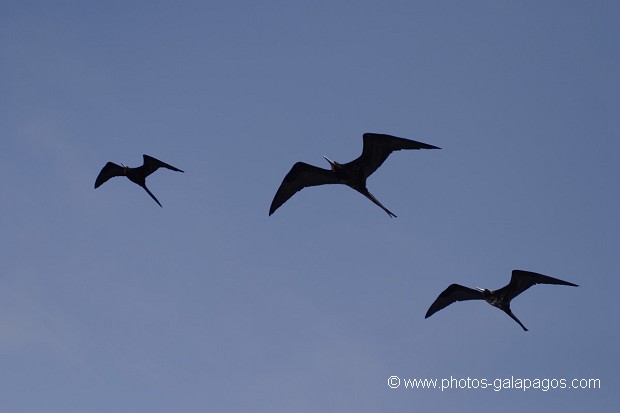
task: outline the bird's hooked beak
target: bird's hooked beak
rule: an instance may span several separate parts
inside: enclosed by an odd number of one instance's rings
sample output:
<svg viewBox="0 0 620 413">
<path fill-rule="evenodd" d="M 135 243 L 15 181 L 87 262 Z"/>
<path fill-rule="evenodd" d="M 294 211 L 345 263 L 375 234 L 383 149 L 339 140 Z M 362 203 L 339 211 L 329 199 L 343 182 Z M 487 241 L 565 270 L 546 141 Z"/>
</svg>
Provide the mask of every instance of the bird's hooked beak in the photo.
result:
<svg viewBox="0 0 620 413">
<path fill-rule="evenodd" d="M 337 170 L 336 169 L 336 163 L 325 156 L 324 155 L 324 159 L 329 163 L 332 170 L 333 171 Z"/>
</svg>

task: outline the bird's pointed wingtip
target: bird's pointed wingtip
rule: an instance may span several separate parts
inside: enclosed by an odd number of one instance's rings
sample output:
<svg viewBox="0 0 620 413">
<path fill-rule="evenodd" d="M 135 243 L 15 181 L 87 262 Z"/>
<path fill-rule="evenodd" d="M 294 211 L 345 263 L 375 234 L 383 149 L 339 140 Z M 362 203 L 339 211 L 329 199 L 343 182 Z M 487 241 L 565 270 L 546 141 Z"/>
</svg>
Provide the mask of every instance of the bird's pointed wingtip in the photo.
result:
<svg viewBox="0 0 620 413">
<path fill-rule="evenodd" d="M 424 318 L 426 319 L 430 317 L 438 311 L 439 310 L 433 310 L 432 307 L 433 307 L 431 304 L 431 306 L 427 311 Z"/>
</svg>

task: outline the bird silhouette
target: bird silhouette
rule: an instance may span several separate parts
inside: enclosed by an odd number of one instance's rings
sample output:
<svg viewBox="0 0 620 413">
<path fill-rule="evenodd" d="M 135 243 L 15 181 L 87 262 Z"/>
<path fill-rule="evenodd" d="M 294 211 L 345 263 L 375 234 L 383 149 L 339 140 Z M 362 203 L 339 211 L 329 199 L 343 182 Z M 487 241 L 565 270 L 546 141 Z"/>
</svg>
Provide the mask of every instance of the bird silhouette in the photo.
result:
<svg viewBox="0 0 620 413">
<path fill-rule="evenodd" d="M 552 277 L 533 272 L 520 270 L 514 270 L 509 284 L 495 291 L 484 289 L 473 289 L 457 284 L 452 284 L 440 294 L 427 311 L 425 318 L 429 317 L 438 311 L 457 301 L 476 300 L 485 300 L 490 304 L 502 310 L 522 327 L 524 331 L 529 331 L 511 311 L 510 306 L 511 300 L 532 286 L 538 284 L 548 284 L 574 286 L 577 287 L 578 285 Z"/>
<path fill-rule="evenodd" d="M 344 184 L 357 191 L 384 210 L 391 217 L 397 217 L 377 200 L 368 190 L 366 186 L 366 179 L 379 168 L 392 152 L 400 150 L 431 149 L 441 149 L 435 146 L 411 140 L 383 134 L 365 133 L 363 137 L 363 147 L 362 154 L 356 159 L 344 165 L 324 157 L 332 169 L 324 169 L 301 162 L 296 162 L 283 180 L 273 199 L 269 212 L 270 216 L 282 205 L 296 193 L 306 187 L 328 184 Z"/>
<path fill-rule="evenodd" d="M 94 187 L 97 188 L 111 178 L 118 176 L 126 176 L 129 180 L 142 187 L 153 199 L 162 208 L 161 204 L 150 190 L 146 187 L 146 177 L 147 177 L 159 168 L 165 168 L 179 172 L 184 172 L 184 171 L 145 154 L 143 156 L 143 165 L 135 168 L 128 167 L 122 164 L 118 165 L 112 162 L 108 162 L 102 169 L 96 179 Z"/>
</svg>

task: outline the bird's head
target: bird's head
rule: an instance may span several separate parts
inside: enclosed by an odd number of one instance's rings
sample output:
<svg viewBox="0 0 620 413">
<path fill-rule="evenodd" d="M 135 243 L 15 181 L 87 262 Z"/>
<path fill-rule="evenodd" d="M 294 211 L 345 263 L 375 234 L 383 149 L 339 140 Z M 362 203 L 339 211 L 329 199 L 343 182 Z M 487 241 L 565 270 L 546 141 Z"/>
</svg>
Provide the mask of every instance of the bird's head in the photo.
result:
<svg viewBox="0 0 620 413">
<path fill-rule="evenodd" d="M 123 171 L 125 174 L 126 176 L 127 172 L 128 166 L 127 166 L 122 163 L 121 164 L 122 168 L 123 166 Z"/>
<path fill-rule="evenodd" d="M 478 288 L 475 288 L 481 292 L 482 292 L 483 296 L 486 297 L 490 295 L 491 294 L 491 290 L 484 288 L 485 289 L 476 287 Z"/>
<path fill-rule="evenodd" d="M 331 160 L 325 156 L 324 155 L 324 159 L 329 163 L 332 170 L 332 171 L 336 171 L 341 165 L 340 164 L 336 162 Z"/>
</svg>

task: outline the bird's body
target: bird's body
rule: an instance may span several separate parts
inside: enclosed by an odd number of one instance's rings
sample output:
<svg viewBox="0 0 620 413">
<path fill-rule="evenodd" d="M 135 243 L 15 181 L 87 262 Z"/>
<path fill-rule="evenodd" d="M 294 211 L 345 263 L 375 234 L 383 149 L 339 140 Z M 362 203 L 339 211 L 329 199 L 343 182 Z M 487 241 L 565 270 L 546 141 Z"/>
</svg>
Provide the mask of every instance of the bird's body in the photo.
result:
<svg viewBox="0 0 620 413">
<path fill-rule="evenodd" d="M 379 202 L 368 190 L 366 186 L 366 180 L 388 157 L 394 151 L 411 149 L 440 149 L 437 147 L 416 141 L 383 134 L 367 133 L 362 136 L 364 144 L 362 154 L 357 159 L 345 164 L 332 161 L 325 157 L 332 168 L 328 170 L 301 162 L 296 163 L 285 177 L 274 197 L 270 208 L 269 215 L 273 214 L 276 210 L 296 193 L 306 187 L 328 184 L 341 184 L 346 185 L 359 192 L 381 208 L 391 217 L 397 217 Z"/>
<path fill-rule="evenodd" d="M 428 318 L 436 312 L 457 301 L 476 300 L 481 299 L 502 310 L 522 327 L 526 331 L 527 329 L 512 312 L 510 306 L 510 302 L 518 295 L 532 286 L 538 284 L 549 284 L 573 286 L 577 285 L 566 281 L 533 272 L 520 270 L 514 270 L 509 284 L 499 289 L 494 291 L 486 289 L 474 289 L 457 284 L 453 284 L 443 291 L 430 307 L 427 312 L 425 318 Z"/>
<path fill-rule="evenodd" d="M 154 199 L 157 204 L 161 207 L 162 205 L 147 187 L 146 184 L 146 177 L 161 167 L 180 172 L 185 172 L 177 168 L 147 155 L 143 155 L 143 165 L 139 167 L 133 168 L 122 165 L 118 165 L 112 162 L 108 162 L 102 169 L 97 177 L 94 188 L 97 188 L 112 177 L 121 176 L 125 176 L 131 181 L 140 186 Z"/>
</svg>

